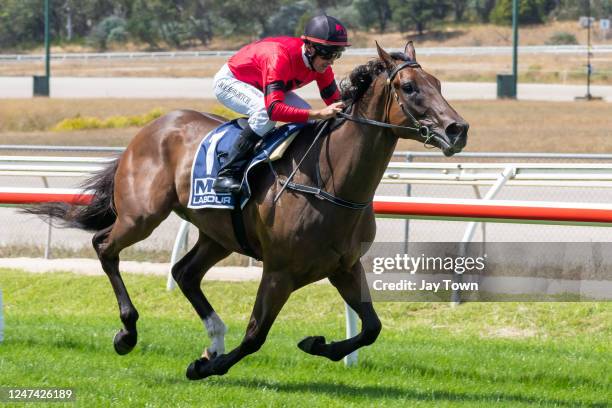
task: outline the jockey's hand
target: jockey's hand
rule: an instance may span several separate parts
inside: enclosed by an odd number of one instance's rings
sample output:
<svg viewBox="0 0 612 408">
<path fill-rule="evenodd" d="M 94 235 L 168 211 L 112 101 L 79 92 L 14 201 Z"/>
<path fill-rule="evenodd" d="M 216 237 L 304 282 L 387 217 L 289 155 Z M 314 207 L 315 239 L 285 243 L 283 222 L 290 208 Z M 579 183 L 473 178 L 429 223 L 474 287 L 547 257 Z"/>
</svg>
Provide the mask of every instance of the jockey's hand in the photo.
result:
<svg viewBox="0 0 612 408">
<path fill-rule="evenodd" d="M 337 113 L 341 112 L 345 106 L 344 102 L 336 102 L 329 105 L 322 109 L 318 110 L 309 110 L 309 120 L 325 119 L 329 119 L 335 117 Z"/>
</svg>

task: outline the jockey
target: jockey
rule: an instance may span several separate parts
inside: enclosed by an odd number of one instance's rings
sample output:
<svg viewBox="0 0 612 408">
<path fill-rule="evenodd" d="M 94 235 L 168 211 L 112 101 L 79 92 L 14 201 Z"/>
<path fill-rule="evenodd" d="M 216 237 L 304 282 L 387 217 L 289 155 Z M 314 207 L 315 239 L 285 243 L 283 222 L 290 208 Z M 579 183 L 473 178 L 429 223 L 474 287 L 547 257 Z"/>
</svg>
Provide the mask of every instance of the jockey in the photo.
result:
<svg viewBox="0 0 612 408">
<path fill-rule="evenodd" d="M 340 101 L 340 95 L 331 66 L 349 44 L 346 27 L 332 16 L 321 15 L 313 18 L 309 21 L 301 38 L 289 37 L 266 38 L 248 45 L 239 50 L 220 70 L 214 77 L 214 92 L 219 101 L 227 107 L 241 114 L 248 116 L 248 125 L 242 131 L 219 172 L 213 186 L 217 193 L 237 192 L 240 188 L 240 176 L 254 147 L 259 140 L 274 127 L 276 121 L 305 123 L 310 120 L 333 118 L 344 106 Z M 316 110 L 291 90 L 307 85 L 311 81 L 316 81 L 326 108 Z"/>
</svg>

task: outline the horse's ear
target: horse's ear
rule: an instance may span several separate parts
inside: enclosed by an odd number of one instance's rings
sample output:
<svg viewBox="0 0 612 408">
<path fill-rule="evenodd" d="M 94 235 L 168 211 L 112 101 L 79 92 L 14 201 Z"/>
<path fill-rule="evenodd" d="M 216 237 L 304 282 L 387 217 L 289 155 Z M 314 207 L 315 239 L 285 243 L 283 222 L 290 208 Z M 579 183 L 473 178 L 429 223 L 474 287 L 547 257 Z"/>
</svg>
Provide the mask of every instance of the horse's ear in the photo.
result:
<svg viewBox="0 0 612 408">
<path fill-rule="evenodd" d="M 406 44 L 404 52 L 406 56 L 408 56 L 409 59 L 413 61 L 416 61 L 416 54 L 414 46 L 412 41 L 410 41 Z"/>
<path fill-rule="evenodd" d="M 376 44 L 377 51 L 380 58 L 384 63 L 388 71 L 392 71 L 396 64 L 395 63 L 392 57 L 384 50 L 379 46 L 378 42 L 375 42 Z"/>
</svg>

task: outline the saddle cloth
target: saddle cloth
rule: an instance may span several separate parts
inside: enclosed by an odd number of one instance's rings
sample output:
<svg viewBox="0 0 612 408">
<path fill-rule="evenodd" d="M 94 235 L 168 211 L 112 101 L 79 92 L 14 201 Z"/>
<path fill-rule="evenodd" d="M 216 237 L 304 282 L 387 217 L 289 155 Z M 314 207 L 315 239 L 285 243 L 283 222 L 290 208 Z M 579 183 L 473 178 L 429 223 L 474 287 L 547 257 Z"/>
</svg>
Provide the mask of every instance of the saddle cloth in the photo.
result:
<svg viewBox="0 0 612 408">
<path fill-rule="evenodd" d="M 192 165 L 190 193 L 188 208 L 197 209 L 210 208 L 233 209 L 235 205 L 235 196 L 229 193 L 219 194 L 215 192 L 212 186 L 219 170 L 225 161 L 231 148 L 242 130 L 238 124 L 238 120 L 233 120 L 214 129 L 205 136 L 196 152 Z M 240 197 L 240 208 L 244 208 L 251 195 L 251 189 L 249 184 L 248 175 L 253 168 L 269 160 L 272 161 L 280 158 L 293 139 L 306 124 L 292 123 L 281 126 L 265 136 L 264 140 L 257 147 L 254 156 L 249 163 L 243 176 Z"/>
</svg>

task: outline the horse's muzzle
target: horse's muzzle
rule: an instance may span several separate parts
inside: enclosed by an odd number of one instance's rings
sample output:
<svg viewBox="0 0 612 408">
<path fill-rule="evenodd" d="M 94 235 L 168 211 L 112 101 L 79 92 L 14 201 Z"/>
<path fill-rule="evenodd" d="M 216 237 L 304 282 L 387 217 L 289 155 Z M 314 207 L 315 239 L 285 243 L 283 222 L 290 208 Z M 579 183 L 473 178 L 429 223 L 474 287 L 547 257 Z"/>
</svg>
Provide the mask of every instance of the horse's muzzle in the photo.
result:
<svg viewBox="0 0 612 408">
<path fill-rule="evenodd" d="M 460 152 L 466 146 L 467 140 L 467 136 L 469 125 L 467 122 L 453 122 L 446 127 L 445 132 L 444 142 L 441 147 L 442 152 L 443 151 L 444 155 L 448 157 Z"/>
</svg>

